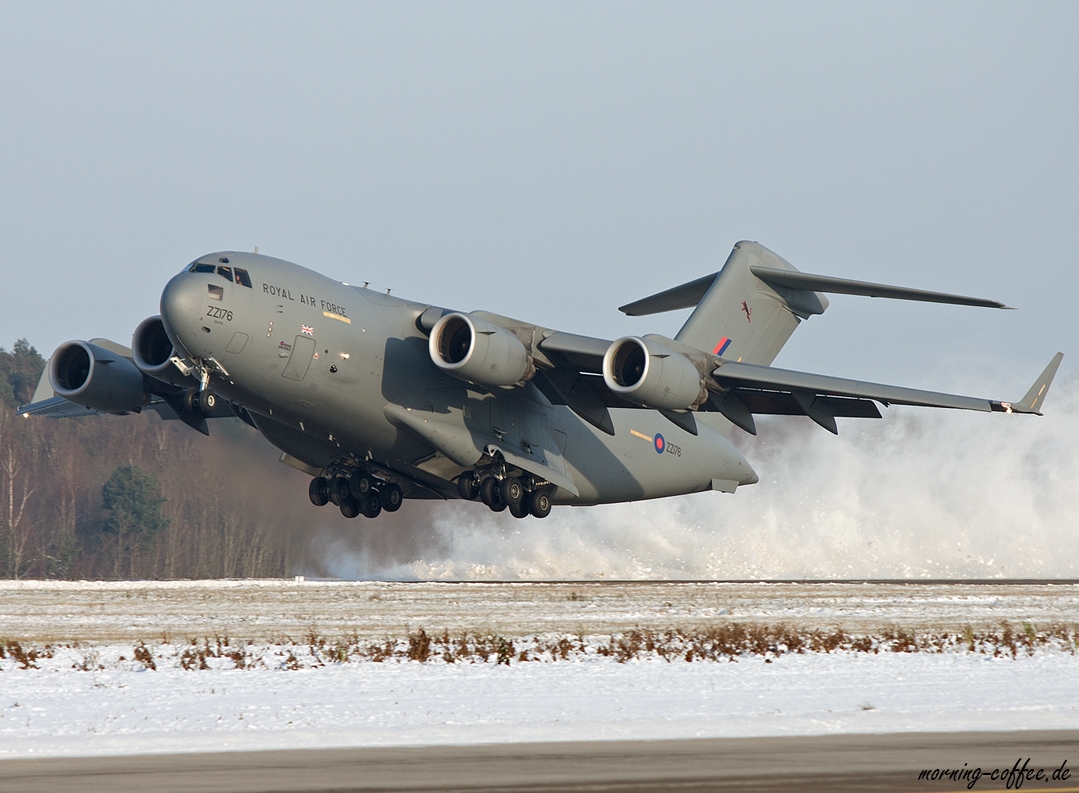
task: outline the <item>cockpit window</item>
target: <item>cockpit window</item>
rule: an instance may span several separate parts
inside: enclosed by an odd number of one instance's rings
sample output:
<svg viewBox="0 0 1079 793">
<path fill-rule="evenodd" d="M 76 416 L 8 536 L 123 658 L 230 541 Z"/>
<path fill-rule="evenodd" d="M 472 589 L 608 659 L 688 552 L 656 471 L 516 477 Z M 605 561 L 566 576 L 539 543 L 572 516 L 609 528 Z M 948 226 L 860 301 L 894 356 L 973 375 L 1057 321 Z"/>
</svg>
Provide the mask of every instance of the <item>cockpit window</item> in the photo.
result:
<svg viewBox="0 0 1079 793">
<path fill-rule="evenodd" d="M 248 288 L 252 288 L 252 283 L 247 271 L 244 269 L 236 267 L 233 271 L 234 273 L 235 283 L 236 283 Z"/>
<path fill-rule="evenodd" d="M 213 273 L 215 270 L 215 265 L 206 263 L 195 262 L 189 267 L 189 272 L 198 273 Z"/>
<path fill-rule="evenodd" d="M 217 269 L 217 274 L 223 277 L 228 281 L 232 282 L 232 275 L 231 268 L 226 266 L 218 266 Z"/>
</svg>

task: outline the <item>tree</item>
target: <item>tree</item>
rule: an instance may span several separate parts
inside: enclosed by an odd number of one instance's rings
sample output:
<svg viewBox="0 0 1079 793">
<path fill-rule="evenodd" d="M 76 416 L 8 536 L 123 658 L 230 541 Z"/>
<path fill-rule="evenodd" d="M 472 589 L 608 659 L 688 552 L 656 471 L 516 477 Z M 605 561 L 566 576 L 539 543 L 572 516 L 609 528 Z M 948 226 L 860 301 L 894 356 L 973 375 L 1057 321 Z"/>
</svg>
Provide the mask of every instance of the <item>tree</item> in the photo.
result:
<svg viewBox="0 0 1079 793">
<path fill-rule="evenodd" d="M 129 574 L 133 576 L 135 552 L 167 527 L 169 522 L 164 516 L 162 508 L 167 500 L 160 494 L 157 481 L 153 476 L 134 465 L 124 465 L 116 468 L 102 489 L 102 506 L 111 513 L 104 524 L 104 530 L 116 537 L 116 555 L 113 574 L 119 576 L 122 562 L 125 556 L 129 559 Z"/>
<path fill-rule="evenodd" d="M 33 526 L 27 521 L 27 505 L 36 488 L 32 483 L 33 478 L 26 461 L 31 457 L 16 427 L 16 416 L 4 406 L 0 404 L 0 515 L 5 533 L 3 538 L 5 547 L 0 547 L 5 553 L 8 572 L 14 578 L 19 578 Z"/>
<path fill-rule="evenodd" d="M 10 392 L 0 384 L 0 399 L 12 407 L 30 402 L 45 366 L 45 361 L 25 338 L 16 341 L 13 350 L 9 353 L 0 346 L 0 373 L 10 387 Z"/>
</svg>

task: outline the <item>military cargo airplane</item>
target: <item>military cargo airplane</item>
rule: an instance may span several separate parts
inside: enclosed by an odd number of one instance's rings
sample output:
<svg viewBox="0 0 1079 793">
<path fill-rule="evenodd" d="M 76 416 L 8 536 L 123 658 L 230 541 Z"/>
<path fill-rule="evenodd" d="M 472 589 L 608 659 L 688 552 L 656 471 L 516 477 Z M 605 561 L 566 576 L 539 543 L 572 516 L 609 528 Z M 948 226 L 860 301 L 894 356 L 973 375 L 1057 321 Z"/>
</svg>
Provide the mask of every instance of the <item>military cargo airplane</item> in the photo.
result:
<svg viewBox="0 0 1079 793">
<path fill-rule="evenodd" d="M 348 517 L 398 510 L 404 499 L 479 499 L 495 512 L 507 509 L 516 518 L 548 516 L 553 504 L 589 505 L 650 499 L 711 490 L 729 492 L 759 480 L 750 464 L 728 438 L 734 427 L 756 435 L 756 414 L 799 415 L 837 434 L 837 418 L 881 418 L 877 403 L 1038 415 L 1062 356 L 1058 352 L 1024 398 L 1014 403 L 897 387 L 775 368 L 769 365 L 800 322 L 825 311 L 828 292 L 1003 309 L 996 301 L 803 273 L 757 242 L 738 242 L 720 271 L 621 307 L 628 316 L 694 308 L 674 339 L 652 334 L 610 341 L 559 331 L 483 311 L 461 312 L 339 282 L 292 263 L 263 255 L 230 251 L 202 256 L 169 281 L 162 294 L 159 313 L 138 324 L 130 348 L 102 339 L 64 342 L 51 356 L 32 404 L 19 408 L 24 414 L 60 417 L 151 410 L 208 434 L 207 418 L 235 416 L 252 426 L 281 451 L 281 461 L 310 475 L 309 498 L 317 507 L 332 502 Z"/>
</svg>

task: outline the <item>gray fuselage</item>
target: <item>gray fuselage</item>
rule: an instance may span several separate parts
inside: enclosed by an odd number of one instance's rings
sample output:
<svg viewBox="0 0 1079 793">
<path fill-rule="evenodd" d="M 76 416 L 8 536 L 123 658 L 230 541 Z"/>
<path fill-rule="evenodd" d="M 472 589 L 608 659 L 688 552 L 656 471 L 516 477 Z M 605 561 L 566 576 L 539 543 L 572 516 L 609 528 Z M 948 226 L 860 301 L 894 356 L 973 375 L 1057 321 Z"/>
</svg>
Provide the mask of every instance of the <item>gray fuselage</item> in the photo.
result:
<svg viewBox="0 0 1079 793">
<path fill-rule="evenodd" d="M 554 493 L 553 502 L 580 505 L 631 501 L 710 490 L 719 482 L 746 484 L 758 481 L 751 467 L 722 433 L 700 421 L 696 437 L 650 409 L 611 409 L 615 435 L 604 434 L 563 405 L 553 404 L 531 383 L 512 388 L 488 388 L 459 380 L 436 367 L 428 351 L 428 338 L 418 320 L 431 306 L 340 283 L 299 265 L 257 254 L 229 252 L 202 257 L 207 269 L 225 262 L 235 276 L 185 270 L 167 283 L 161 298 L 161 314 L 172 343 L 194 360 L 217 362 L 210 384 L 213 391 L 247 411 L 260 431 L 277 447 L 312 468 L 321 469 L 349 456 L 399 478 L 407 497 L 458 497 L 453 479 L 494 446 L 565 471 L 578 493 L 563 485 Z M 241 282 L 234 269 L 241 268 L 250 286 Z"/>
</svg>

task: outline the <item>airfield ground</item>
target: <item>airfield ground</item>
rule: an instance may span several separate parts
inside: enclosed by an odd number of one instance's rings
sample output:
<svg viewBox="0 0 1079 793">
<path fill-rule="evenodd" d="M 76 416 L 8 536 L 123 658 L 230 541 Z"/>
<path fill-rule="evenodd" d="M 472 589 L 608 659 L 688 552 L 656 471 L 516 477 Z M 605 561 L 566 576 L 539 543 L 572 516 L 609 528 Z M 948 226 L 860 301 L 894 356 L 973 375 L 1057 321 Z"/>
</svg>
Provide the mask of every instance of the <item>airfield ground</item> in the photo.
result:
<svg viewBox="0 0 1079 793">
<path fill-rule="evenodd" d="M 24 766 L 30 758 L 153 755 L 178 773 L 192 766 L 175 753 L 337 748 L 363 751 L 413 746 L 460 747 L 459 767 L 469 769 L 468 746 L 503 745 L 492 755 L 508 775 L 526 743 L 561 742 L 567 762 L 601 763 L 609 779 L 626 779 L 617 749 L 577 750 L 579 742 L 673 741 L 659 753 L 697 752 L 704 759 L 726 749 L 695 749 L 691 741 L 760 738 L 780 758 L 789 750 L 766 742 L 783 737 L 890 735 L 880 741 L 902 755 L 902 735 L 931 732 L 972 750 L 1005 739 L 955 738 L 958 734 L 1050 730 L 1033 749 L 1039 763 L 1058 763 L 1060 740 L 1079 757 L 1079 584 L 1022 582 L 950 583 L 350 583 L 289 580 L 148 583 L 0 582 L 0 789 L 22 789 L 35 774 L 46 787 L 68 772 L 66 765 Z M 377 754 L 348 755 L 347 763 L 382 764 Z M 78 766 L 81 780 L 101 779 L 98 766 Z M 331 777 L 308 778 L 309 789 L 332 789 Z M 258 757 L 244 754 L 237 767 L 259 767 Z M 321 760 L 297 756 L 295 773 Z M 922 786 L 914 776 L 903 789 L 952 789 Z M 955 765 L 975 756 L 957 747 Z M 551 788 L 575 789 L 564 779 Z"/>
<path fill-rule="evenodd" d="M 334 582 L 283 580 L 247 581 L 125 582 L 0 581 L 0 638 L 40 643 L 72 642 L 113 643 L 229 637 L 250 642 L 301 640 L 312 632 L 335 639 L 347 635 L 367 640 L 404 637 L 422 627 L 429 633 L 489 633 L 509 638 L 540 634 L 606 636 L 634 629 L 693 631 L 724 624 L 786 625 L 801 631 L 842 629 L 851 634 L 878 633 L 896 628 L 923 633 L 999 630 L 1003 623 L 1038 626 L 1079 623 L 1079 583 L 995 582 L 969 583 L 877 583 L 567 582 L 550 583 Z"/>
</svg>

